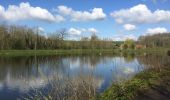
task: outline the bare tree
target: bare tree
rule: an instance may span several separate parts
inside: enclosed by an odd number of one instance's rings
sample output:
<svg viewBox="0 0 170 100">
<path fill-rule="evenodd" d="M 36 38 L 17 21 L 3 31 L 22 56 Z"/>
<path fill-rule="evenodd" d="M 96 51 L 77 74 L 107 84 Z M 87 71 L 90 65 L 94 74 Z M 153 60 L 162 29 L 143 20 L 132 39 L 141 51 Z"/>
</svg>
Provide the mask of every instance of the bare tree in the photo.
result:
<svg viewBox="0 0 170 100">
<path fill-rule="evenodd" d="M 58 33 L 60 37 L 61 40 L 64 40 L 68 35 L 67 30 L 64 28 L 63 28 L 59 30 Z"/>
</svg>

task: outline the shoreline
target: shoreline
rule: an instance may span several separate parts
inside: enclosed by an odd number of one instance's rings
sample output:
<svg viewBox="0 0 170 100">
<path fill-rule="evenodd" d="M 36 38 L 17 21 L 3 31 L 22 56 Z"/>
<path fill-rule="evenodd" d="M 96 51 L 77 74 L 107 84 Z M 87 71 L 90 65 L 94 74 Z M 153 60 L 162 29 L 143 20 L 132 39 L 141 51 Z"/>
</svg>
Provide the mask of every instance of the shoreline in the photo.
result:
<svg viewBox="0 0 170 100">
<path fill-rule="evenodd" d="M 130 80 L 123 82 L 117 83 L 119 84 L 114 84 L 105 91 L 100 95 L 99 100 L 115 100 L 113 99 L 120 100 L 148 100 L 152 99 L 153 100 L 157 100 L 157 98 L 164 98 L 164 100 L 168 100 L 170 93 L 170 85 L 169 87 L 170 81 L 169 82 L 170 74 L 170 70 L 169 65 L 158 70 L 150 69 L 142 72 L 136 75 Z"/>
<path fill-rule="evenodd" d="M 159 53 L 164 54 L 168 52 L 169 48 L 149 48 L 147 49 L 142 49 L 136 50 L 128 49 L 124 50 L 118 49 L 72 49 L 68 50 L 64 49 L 48 50 L 0 50 L 0 56 L 27 56 L 42 55 L 65 55 L 69 54 L 73 55 L 80 54 L 95 54 L 99 55 L 106 54 L 114 53 L 112 54 L 127 53 L 138 53 L 136 54 L 145 53 Z"/>
</svg>

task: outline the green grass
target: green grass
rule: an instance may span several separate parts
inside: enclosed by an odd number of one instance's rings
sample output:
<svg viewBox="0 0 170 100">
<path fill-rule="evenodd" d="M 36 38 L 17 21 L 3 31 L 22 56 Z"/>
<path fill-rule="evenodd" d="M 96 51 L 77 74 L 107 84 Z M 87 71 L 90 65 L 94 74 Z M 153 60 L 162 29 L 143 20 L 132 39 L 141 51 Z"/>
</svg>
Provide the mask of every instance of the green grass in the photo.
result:
<svg viewBox="0 0 170 100">
<path fill-rule="evenodd" d="M 129 100 L 134 99 L 135 96 L 137 91 L 140 89 L 148 88 L 149 84 L 149 83 L 147 79 L 141 79 L 141 77 L 140 77 L 141 76 L 144 77 L 145 77 L 145 74 L 142 73 L 138 76 L 137 76 L 131 80 L 124 83 L 114 84 L 106 91 L 104 93 L 101 97 L 100 99 L 103 100 Z M 147 73 L 147 77 L 151 77 L 149 76 L 148 75 L 150 74 L 148 74 Z"/>
<path fill-rule="evenodd" d="M 168 51 L 169 49 L 170 51 L 170 48 L 148 48 L 144 49 L 130 49 L 120 50 L 123 52 L 141 52 L 152 53 L 163 52 L 163 53 Z"/>
<path fill-rule="evenodd" d="M 162 54 L 167 52 L 170 49 L 166 48 L 150 48 L 145 49 L 141 49 L 137 50 L 129 49 L 122 50 L 118 49 L 73 49 L 67 50 L 63 49 L 62 51 L 62 49 L 50 50 L 0 50 L 0 56 L 25 56 L 40 55 L 59 55 L 74 54 L 74 55 L 77 54 L 100 54 L 111 53 L 115 54 L 126 53 L 134 53 L 138 54 L 143 53 L 162 53 Z"/>
<path fill-rule="evenodd" d="M 69 55 L 84 54 L 93 54 L 91 53 L 96 54 L 100 54 L 111 53 L 114 51 L 111 49 L 104 49 L 106 50 L 102 49 L 83 49 L 85 50 L 81 49 L 77 49 L 65 50 L 58 49 L 60 50 L 0 50 L 0 56 L 25 56 L 40 55 L 66 55 L 71 54 Z"/>
<path fill-rule="evenodd" d="M 101 100 L 134 100 L 138 95 L 139 90 L 140 92 L 144 92 L 148 90 L 153 86 L 155 85 L 159 86 L 163 86 L 161 85 L 165 84 L 160 82 L 167 82 L 170 78 L 170 69 L 168 68 L 164 69 L 163 69 L 159 72 L 158 72 L 154 70 L 150 70 L 142 72 L 136 75 L 135 77 L 128 81 L 117 84 L 114 84 L 102 94 L 99 98 Z M 169 87 L 168 85 L 165 87 Z"/>
</svg>

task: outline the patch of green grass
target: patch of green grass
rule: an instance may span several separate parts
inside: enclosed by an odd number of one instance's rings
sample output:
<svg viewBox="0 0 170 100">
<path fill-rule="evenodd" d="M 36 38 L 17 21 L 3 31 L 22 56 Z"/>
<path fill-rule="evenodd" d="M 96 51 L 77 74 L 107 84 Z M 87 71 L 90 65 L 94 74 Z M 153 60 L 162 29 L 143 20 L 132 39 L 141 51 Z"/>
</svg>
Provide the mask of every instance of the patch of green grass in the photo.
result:
<svg viewBox="0 0 170 100">
<path fill-rule="evenodd" d="M 74 54 L 74 55 L 77 54 L 100 54 L 98 55 L 110 53 L 116 54 L 125 53 L 133 53 L 137 54 L 148 53 L 159 53 L 163 54 L 168 53 L 166 52 L 170 49 L 166 48 L 148 48 L 146 49 L 137 49 L 139 50 L 131 49 L 122 49 L 124 50 L 116 49 L 72 49 L 68 50 L 64 49 L 48 50 L 0 50 L 0 56 L 25 56 L 40 55 L 59 55 Z"/>
<path fill-rule="evenodd" d="M 137 94 L 139 91 L 143 91 L 143 92 L 148 89 L 149 89 L 153 86 L 156 85 L 160 85 L 160 87 L 163 83 L 160 82 L 164 81 L 162 82 L 168 81 L 168 80 L 170 77 L 167 78 L 167 76 L 170 76 L 170 69 L 168 68 L 169 69 L 164 69 L 159 72 L 158 72 L 154 70 L 150 70 L 142 72 L 139 74 L 138 74 L 132 79 L 128 81 L 117 84 L 114 84 L 102 94 L 99 98 L 101 100 L 134 100 L 137 95 Z"/>
<path fill-rule="evenodd" d="M 75 54 L 73 55 L 80 54 L 93 54 L 91 53 L 100 55 L 102 54 L 109 53 L 113 53 L 113 50 L 111 49 L 78 49 L 64 50 L 60 49 L 58 50 L 0 50 L 0 56 L 25 56 L 40 55 L 61 55 L 72 54 L 70 55 Z"/>
</svg>

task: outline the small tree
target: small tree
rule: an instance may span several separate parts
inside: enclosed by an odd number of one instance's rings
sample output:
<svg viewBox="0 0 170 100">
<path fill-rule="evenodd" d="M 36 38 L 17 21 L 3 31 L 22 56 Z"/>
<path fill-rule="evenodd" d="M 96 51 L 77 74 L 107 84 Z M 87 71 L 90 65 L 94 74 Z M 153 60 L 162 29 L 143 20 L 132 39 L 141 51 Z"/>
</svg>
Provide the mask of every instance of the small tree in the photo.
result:
<svg viewBox="0 0 170 100">
<path fill-rule="evenodd" d="M 57 32 L 61 40 L 64 40 L 68 35 L 67 31 L 64 27 L 63 29 L 61 29 Z"/>
<path fill-rule="evenodd" d="M 128 45 L 127 44 L 123 44 L 123 49 L 127 49 L 128 47 Z"/>
<path fill-rule="evenodd" d="M 125 39 L 124 46 L 126 43 L 127 47 L 127 48 L 132 49 L 136 48 L 135 47 L 135 43 L 134 40 L 130 39 L 127 39 L 126 41 Z"/>
</svg>

